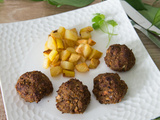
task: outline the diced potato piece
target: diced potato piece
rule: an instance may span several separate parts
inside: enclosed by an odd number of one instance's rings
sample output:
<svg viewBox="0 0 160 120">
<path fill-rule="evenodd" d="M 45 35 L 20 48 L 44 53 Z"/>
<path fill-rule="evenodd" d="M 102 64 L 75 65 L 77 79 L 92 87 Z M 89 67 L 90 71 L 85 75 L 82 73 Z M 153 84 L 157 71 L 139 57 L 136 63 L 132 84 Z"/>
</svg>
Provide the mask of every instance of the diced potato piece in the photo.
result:
<svg viewBox="0 0 160 120">
<path fill-rule="evenodd" d="M 54 30 L 56 31 L 52 31 L 50 34 L 54 39 L 59 38 L 57 39 L 62 39 L 62 37 L 60 33 L 58 33 L 58 30 Z"/>
<path fill-rule="evenodd" d="M 58 62 L 52 63 L 50 65 L 51 67 L 60 66 L 61 65 L 61 61 L 56 61 Z"/>
<path fill-rule="evenodd" d="M 89 68 L 92 69 L 97 68 L 97 67 L 100 63 L 99 59 L 92 58 L 90 61 Z"/>
<path fill-rule="evenodd" d="M 86 63 L 79 63 L 81 64 L 77 64 L 75 67 L 78 72 L 85 72 L 89 71 L 89 69 Z"/>
<path fill-rule="evenodd" d="M 63 71 L 63 76 L 66 77 L 74 77 L 75 76 L 75 72 L 74 71 L 64 70 Z"/>
<path fill-rule="evenodd" d="M 79 36 L 76 28 L 72 28 L 74 29 L 69 29 L 74 32 L 75 32 L 79 39 Z"/>
<path fill-rule="evenodd" d="M 63 69 L 70 70 L 74 70 L 74 64 L 72 62 L 66 61 L 61 61 L 61 66 Z"/>
<path fill-rule="evenodd" d="M 60 57 L 62 61 L 64 61 L 68 59 L 71 53 L 67 50 L 63 50 L 60 54 Z"/>
<path fill-rule="evenodd" d="M 78 33 L 76 28 L 74 28 L 70 29 L 70 30 L 76 33 L 78 37 Z"/>
<path fill-rule="evenodd" d="M 76 53 L 75 49 L 73 47 L 69 47 L 65 50 L 67 50 L 71 53 Z"/>
<path fill-rule="evenodd" d="M 48 50 L 43 51 L 43 55 L 46 57 L 49 57 L 49 55 L 52 50 L 48 49 Z"/>
<path fill-rule="evenodd" d="M 83 32 L 89 32 L 93 31 L 93 28 L 91 26 L 87 26 L 87 27 L 81 29 L 80 32 L 80 33 Z"/>
<path fill-rule="evenodd" d="M 70 40 L 77 41 L 78 37 L 76 33 L 71 30 L 66 29 L 64 37 L 65 39 Z"/>
<path fill-rule="evenodd" d="M 80 55 L 75 53 L 72 53 L 69 59 L 69 62 L 73 62 L 73 63 L 79 60 L 80 59 Z"/>
<path fill-rule="evenodd" d="M 49 56 L 50 61 L 54 61 L 53 60 L 56 56 L 58 53 L 56 50 L 52 50 L 49 55 Z"/>
<path fill-rule="evenodd" d="M 82 32 L 80 33 L 81 37 L 81 38 L 86 39 L 91 38 L 91 36 L 90 32 Z"/>
<path fill-rule="evenodd" d="M 58 53 L 50 64 L 50 66 L 56 66 L 60 65 L 59 57 L 60 57 Z"/>
<path fill-rule="evenodd" d="M 53 60 L 52 63 L 55 63 L 59 61 L 60 55 L 58 53 Z"/>
<path fill-rule="evenodd" d="M 48 46 L 48 39 L 45 44 L 44 50 L 48 50 L 49 49 Z"/>
<path fill-rule="evenodd" d="M 64 48 L 62 40 L 57 38 L 56 41 L 57 45 L 57 49 L 63 49 Z"/>
<path fill-rule="evenodd" d="M 49 36 L 48 39 L 48 48 L 52 50 L 55 49 L 56 51 L 56 45 L 57 47 L 55 39 L 51 36 Z"/>
<path fill-rule="evenodd" d="M 92 48 L 93 49 L 91 54 L 88 59 L 94 58 L 97 59 L 101 58 L 101 57 L 103 53 L 97 50 Z"/>
<path fill-rule="evenodd" d="M 81 62 L 85 62 L 86 60 L 86 58 L 82 55 L 81 54 L 80 60 Z"/>
<path fill-rule="evenodd" d="M 43 68 L 47 69 L 48 68 L 49 68 L 51 62 L 49 58 L 45 57 L 47 58 L 44 58 L 43 64 Z"/>
<path fill-rule="evenodd" d="M 91 46 L 95 45 L 97 43 L 90 38 L 88 40 L 88 44 Z"/>
<path fill-rule="evenodd" d="M 76 62 L 73 62 L 74 66 L 78 64 L 78 61 L 74 61 Z"/>
<path fill-rule="evenodd" d="M 51 76 L 53 77 L 57 76 L 62 73 L 62 67 L 60 66 L 54 66 L 56 67 L 51 67 L 50 70 Z"/>
<path fill-rule="evenodd" d="M 60 26 L 58 30 L 58 32 L 62 37 L 63 39 L 64 37 L 65 31 L 66 29 L 64 27 Z"/>
<path fill-rule="evenodd" d="M 66 43 L 66 40 L 64 39 L 62 39 L 63 45 L 65 50 L 67 47 L 68 47 Z"/>
<path fill-rule="evenodd" d="M 88 42 L 88 40 L 84 39 L 80 39 L 82 40 L 77 40 L 77 45 L 82 44 L 87 44 Z"/>
<path fill-rule="evenodd" d="M 69 47 L 75 47 L 76 43 L 75 41 L 71 40 L 65 40 L 66 46 Z"/>
<path fill-rule="evenodd" d="M 91 54 L 92 50 L 93 49 L 89 46 L 91 45 L 85 44 L 83 50 L 83 54 L 85 58 L 86 56 L 86 58 Z"/>
<path fill-rule="evenodd" d="M 78 47 L 77 45 L 76 52 L 80 54 L 83 53 L 84 44 L 80 44 Z"/>
</svg>

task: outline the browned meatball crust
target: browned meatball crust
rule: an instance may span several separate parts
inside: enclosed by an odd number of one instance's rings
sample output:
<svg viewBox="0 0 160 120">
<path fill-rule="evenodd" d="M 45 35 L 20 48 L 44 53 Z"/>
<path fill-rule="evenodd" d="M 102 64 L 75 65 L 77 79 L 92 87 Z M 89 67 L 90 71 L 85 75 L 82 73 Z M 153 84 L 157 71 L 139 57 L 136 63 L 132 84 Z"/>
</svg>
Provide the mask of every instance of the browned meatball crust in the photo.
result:
<svg viewBox="0 0 160 120">
<path fill-rule="evenodd" d="M 116 73 L 103 73 L 105 74 L 100 74 L 94 78 L 94 85 L 93 92 L 96 97 L 97 100 L 102 104 L 111 104 L 120 102 L 125 95 L 127 91 L 128 88 L 126 84 L 123 80 L 120 80 L 120 78 L 118 74 Z"/>
<path fill-rule="evenodd" d="M 135 62 L 135 57 L 132 51 L 132 50 L 129 49 L 126 45 L 114 44 L 115 45 L 111 45 L 107 50 L 106 55 L 104 59 L 106 64 L 108 64 L 106 65 L 112 69 L 112 70 L 121 72 L 122 71 L 127 71 L 129 70 L 134 66 Z"/>
<path fill-rule="evenodd" d="M 62 113 L 66 113 L 77 114 L 83 113 L 86 109 L 88 105 L 90 102 L 90 96 L 91 96 L 87 86 L 82 84 L 82 82 L 81 82 L 77 79 L 70 79 L 70 80 L 64 83 L 63 82 L 61 86 L 60 86 L 58 91 L 57 92 L 58 94 L 56 98 L 56 102 L 57 102 L 56 106 L 58 110 L 62 111 Z"/>
<path fill-rule="evenodd" d="M 39 71 L 34 71 L 30 72 L 27 72 L 20 76 L 15 87 L 20 96 L 27 102 L 34 102 L 38 103 L 43 97 L 48 95 L 53 92 L 53 87 L 51 82 L 47 76 L 41 72 Z"/>
</svg>

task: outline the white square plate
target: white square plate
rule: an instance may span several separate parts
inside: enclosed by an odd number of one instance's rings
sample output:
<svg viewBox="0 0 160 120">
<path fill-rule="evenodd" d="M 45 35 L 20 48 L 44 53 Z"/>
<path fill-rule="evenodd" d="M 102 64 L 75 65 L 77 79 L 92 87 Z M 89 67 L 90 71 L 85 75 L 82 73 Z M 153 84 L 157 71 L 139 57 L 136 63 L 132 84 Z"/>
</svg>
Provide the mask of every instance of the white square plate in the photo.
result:
<svg viewBox="0 0 160 120">
<path fill-rule="evenodd" d="M 1 88 L 6 112 L 8 120 L 78 120 L 149 120 L 160 115 L 160 97 L 159 93 L 160 89 L 160 73 L 147 52 L 129 21 L 121 5 L 119 0 L 110 0 L 103 2 L 76 10 L 56 15 L 28 21 L 5 24 L 0 24 L 0 64 Z M 130 71 L 118 73 L 122 79 L 127 83 L 129 89 L 126 95 L 119 104 L 102 105 L 98 102 L 92 92 L 93 86 L 93 78 L 97 76 L 99 73 L 114 72 L 105 65 L 104 59 L 108 38 L 105 34 L 98 30 L 92 32 L 92 38 L 98 43 L 93 47 L 104 53 L 100 60 L 100 64 L 97 69 L 93 69 L 86 73 L 76 73 L 75 77 L 83 82 L 83 84 L 87 85 L 91 93 L 91 102 L 84 113 L 79 115 L 63 114 L 56 109 L 55 103 L 56 92 L 61 84 L 69 79 L 59 76 L 53 79 L 50 75 L 49 69 L 43 69 L 42 65 L 43 61 L 43 55 L 44 45 L 47 39 L 48 35 L 51 31 L 59 28 L 59 26 L 63 26 L 68 29 L 72 28 L 76 28 L 79 30 L 84 27 L 92 25 L 91 19 L 92 19 L 94 13 L 102 13 L 109 17 L 107 19 L 113 19 L 119 24 L 115 31 L 118 35 L 113 37 L 110 44 L 125 44 L 134 52 L 136 59 L 136 64 Z M 51 95 L 44 98 L 38 103 L 29 103 L 24 101 L 16 92 L 15 85 L 20 75 L 28 71 L 32 71 L 33 70 L 37 70 L 41 71 L 47 75 L 53 83 L 54 91 Z"/>
</svg>

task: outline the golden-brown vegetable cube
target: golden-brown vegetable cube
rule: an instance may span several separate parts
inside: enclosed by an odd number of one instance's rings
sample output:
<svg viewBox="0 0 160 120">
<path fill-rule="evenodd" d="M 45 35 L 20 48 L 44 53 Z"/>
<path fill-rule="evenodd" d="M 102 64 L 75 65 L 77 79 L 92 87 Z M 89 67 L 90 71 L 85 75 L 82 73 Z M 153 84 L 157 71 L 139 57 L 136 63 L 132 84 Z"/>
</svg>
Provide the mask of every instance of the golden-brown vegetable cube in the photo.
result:
<svg viewBox="0 0 160 120">
<path fill-rule="evenodd" d="M 60 59 L 63 61 L 67 60 L 69 57 L 71 53 L 67 50 L 63 50 L 60 54 Z"/>
<path fill-rule="evenodd" d="M 67 47 L 67 49 L 65 50 L 67 50 L 71 53 L 76 53 L 75 49 L 72 47 Z"/>
<path fill-rule="evenodd" d="M 48 49 L 48 50 L 43 51 L 43 55 L 46 57 L 49 57 L 49 55 L 52 50 Z"/>
<path fill-rule="evenodd" d="M 95 45 L 97 43 L 90 38 L 88 40 L 88 44 L 91 46 Z"/>
<path fill-rule="evenodd" d="M 56 31 L 52 31 L 50 34 L 54 39 L 59 38 L 57 39 L 62 39 L 62 37 L 60 33 L 58 33 L 58 30 L 54 30 Z"/>
<path fill-rule="evenodd" d="M 86 39 L 91 38 L 91 36 L 90 32 L 82 32 L 80 33 L 81 37 L 81 38 Z"/>
<path fill-rule="evenodd" d="M 61 61 L 61 66 L 63 69 L 70 70 L 74 70 L 74 64 L 72 62 L 66 61 Z"/>
<path fill-rule="evenodd" d="M 100 63 L 99 59 L 92 58 L 90 61 L 89 68 L 92 69 L 97 68 L 97 67 Z"/>
<path fill-rule="evenodd" d="M 52 67 L 59 66 L 61 65 L 61 61 L 58 61 L 54 63 L 51 62 L 50 66 Z"/>
<path fill-rule="evenodd" d="M 79 60 L 81 56 L 79 54 L 73 53 L 72 53 L 69 59 L 69 62 L 73 62 L 73 63 L 78 61 Z"/>
<path fill-rule="evenodd" d="M 56 41 L 57 45 L 57 49 L 63 49 L 64 48 L 62 40 L 57 38 Z"/>
<path fill-rule="evenodd" d="M 80 31 L 81 38 L 87 39 L 92 37 L 91 36 L 90 32 L 93 31 L 93 28 L 90 26 L 84 28 L 83 27 Z"/>
<path fill-rule="evenodd" d="M 74 77 L 75 76 L 75 72 L 74 71 L 64 70 L 63 71 L 63 76 L 66 77 Z"/>
<path fill-rule="evenodd" d="M 103 53 L 97 50 L 92 48 L 93 49 L 91 54 L 88 59 L 94 58 L 97 59 L 101 58 L 101 57 Z"/>
<path fill-rule="evenodd" d="M 49 36 L 48 39 L 48 44 L 47 44 L 49 49 L 53 50 L 54 48 L 56 51 L 56 45 L 57 47 L 55 39 L 51 36 Z"/>
<path fill-rule="evenodd" d="M 58 30 L 58 32 L 62 37 L 63 39 L 64 37 L 65 31 L 66 29 L 64 27 L 60 26 Z"/>
<path fill-rule="evenodd" d="M 44 50 L 48 50 L 49 49 L 48 46 L 48 39 L 45 44 Z"/>
<path fill-rule="evenodd" d="M 50 61 L 54 61 L 53 60 L 56 56 L 58 53 L 57 51 L 53 49 L 50 53 L 49 56 Z"/>
<path fill-rule="evenodd" d="M 69 29 L 77 34 L 78 37 L 78 33 L 76 29 L 77 28 L 71 28 L 73 29 Z"/>
<path fill-rule="evenodd" d="M 81 62 L 85 62 L 86 60 L 86 58 L 82 55 L 81 54 L 80 60 Z"/>
<path fill-rule="evenodd" d="M 81 64 L 77 64 L 75 67 L 78 72 L 85 72 L 89 71 L 89 69 L 86 63 L 79 63 Z"/>
<path fill-rule="evenodd" d="M 65 40 L 65 43 L 67 47 L 75 47 L 76 43 L 75 41 L 71 40 Z"/>
<path fill-rule="evenodd" d="M 80 34 L 82 32 L 89 32 L 93 31 L 93 28 L 90 26 L 88 26 L 83 28 L 80 30 Z"/>
<path fill-rule="evenodd" d="M 76 50 L 75 50 L 77 53 L 82 54 L 83 53 L 84 45 L 85 44 L 79 44 L 81 45 L 77 46 Z"/>
<path fill-rule="evenodd" d="M 51 64 L 54 63 L 58 62 L 60 58 L 60 55 L 58 53 L 53 60 Z"/>
<path fill-rule="evenodd" d="M 59 54 L 58 53 L 50 64 L 51 68 L 53 66 L 59 66 L 61 62 L 60 62 L 59 58 Z"/>
<path fill-rule="evenodd" d="M 84 57 L 88 58 L 88 57 L 91 53 L 92 52 L 92 48 L 89 46 L 91 45 L 85 44 L 83 49 L 83 53 Z"/>
<path fill-rule="evenodd" d="M 58 75 L 62 73 L 62 67 L 60 66 L 54 66 L 56 67 L 51 67 L 50 69 L 50 73 L 52 77 L 58 76 Z"/>
<path fill-rule="evenodd" d="M 78 37 L 76 33 L 71 30 L 66 29 L 64 37 L 65 39 L 70 40 L 77 41 Z"/>
<path fill-rule="evenodd" d="M 43 68 L 47 69 L 48 68 L 49 68 L 51 62 L 49 58 L 45 57 L 47 58 L 44 58 L 43 64 Z"/>
<path fill-rule="evenodd" d="M 82 44 L 87 44 L 88 42 L 88 40 L 84 39 L 80 39 L 82 40 L 77 40 L 77 45 Z"/>
</svg>

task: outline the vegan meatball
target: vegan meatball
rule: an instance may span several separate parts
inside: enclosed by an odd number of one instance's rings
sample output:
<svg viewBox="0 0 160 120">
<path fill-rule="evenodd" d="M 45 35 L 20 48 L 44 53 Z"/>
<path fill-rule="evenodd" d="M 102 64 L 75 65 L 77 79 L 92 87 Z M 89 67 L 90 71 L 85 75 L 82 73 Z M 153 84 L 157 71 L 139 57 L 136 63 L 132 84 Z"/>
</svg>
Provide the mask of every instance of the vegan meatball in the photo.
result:
<svg viewBox="0 0 160 120">
<path fill-rule="evenodd" d="M 128 88 L 126 84 L 123 80 L 120 80 L 120 78 L 118 74 L 116 73 L 103 73 L 105 74 L 100 74 L 96 77 L 94 79 L 94 85 L 93 92 L 96 97 L 97 100 L 102 104 L 111 104 L 120 102 L 125 95 L 127 91 Z"/>
<path fill-rule="evenodd" d="M 31 72 L 27 72 L 20 76 L 15 87 L 20 96 L 27 102 L 34 102 L 38 103 L 43 97 L 48 95 L 53 92 L 53 87 L 51 82 L 47 76 L 41 72 L 39 71 L 33 71 Z"/>
<path fill-rule="evenodd" d="M 62 111 L 62 113 L 66 113 L 77 114 L 83 113 L 86 109 L 88 105 L 90 102 L 90 96 L 91 96 L 87 86 L 82 84 L 82 82 L 81 82 L 77 79 L 70 79 L 70 80 L 64 83 L 63 82 L 61 86 L 60 86 L 58 91 L 57 92 L 58 94 L 56 98 L 56 102 L 57 102 L 56 106 L 58 110 Z"/>
<path fill-rule="evenodd" d="M 121 72 L 122 71 L 127 71 L 129 70 L 134 66 L 135 62 L 135 57 L 132 51 L 132 50 L 129 49 L 126 45 L 114 44 L 115 45 L 111 45 L 107 50 L 106 55 L 104 59 L 106 64 L 108 64 L 106 65 L 112 69 L 112 70 Z"/>
</svg>

